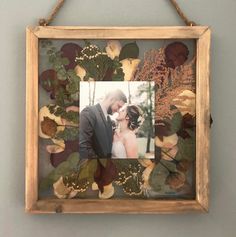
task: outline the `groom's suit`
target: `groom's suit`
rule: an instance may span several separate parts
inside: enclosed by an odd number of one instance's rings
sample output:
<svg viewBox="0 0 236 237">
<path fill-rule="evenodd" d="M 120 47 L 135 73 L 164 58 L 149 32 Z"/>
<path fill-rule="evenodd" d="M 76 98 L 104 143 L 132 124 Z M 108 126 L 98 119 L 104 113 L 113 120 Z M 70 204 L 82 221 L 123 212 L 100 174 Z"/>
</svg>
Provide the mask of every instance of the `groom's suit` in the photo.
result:
<svg viewBox="0 0 236 237">
<path fill-rule="evenodd" d="M 102 158 L 111 158 L 112 142 L 112 126 L 111 122 L 110 117 L 106 118 L 100 104 L 97 104 L 93 106 L 89 106 L 82 110 L 80 114 L 80 128 L 79 151 L 81 159 Z"/>
</svg>

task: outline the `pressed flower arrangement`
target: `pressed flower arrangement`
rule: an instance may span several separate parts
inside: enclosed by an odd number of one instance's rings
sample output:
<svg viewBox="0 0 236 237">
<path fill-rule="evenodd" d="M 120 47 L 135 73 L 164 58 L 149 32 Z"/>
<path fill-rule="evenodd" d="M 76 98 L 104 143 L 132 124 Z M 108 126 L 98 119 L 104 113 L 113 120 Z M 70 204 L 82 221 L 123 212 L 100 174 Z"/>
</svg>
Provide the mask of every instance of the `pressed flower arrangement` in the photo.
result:
<svg viewBox="0 0 236 237">
<path fill-rule="evenodd" d="M 206 211 L 208 207 L 208 170 L 209 148 L 209 52 L 210 30 L 206 27 L 110 27 L 105 28 L 61 27 L 37 27 L 27 29 L 27 123 L 26 156 L 27 165 L 26 174 L 26 209 L 30 212 L 68 212 L 91 213 L 119 212 L 142 213 L 160 213 L 192 211 Z M 79 152 L 80 99 L 81 100 L 80 82 L 92 83 L 97 81 L 129 82 L 131 88 L 133 82 L 153 82 L 155 105 L 153 110 L 154 132 L 151 137 L 155 148 L 153 152 L 147 152 L 141 157 L 137 159 L 81 159 Z"/>
</svg>

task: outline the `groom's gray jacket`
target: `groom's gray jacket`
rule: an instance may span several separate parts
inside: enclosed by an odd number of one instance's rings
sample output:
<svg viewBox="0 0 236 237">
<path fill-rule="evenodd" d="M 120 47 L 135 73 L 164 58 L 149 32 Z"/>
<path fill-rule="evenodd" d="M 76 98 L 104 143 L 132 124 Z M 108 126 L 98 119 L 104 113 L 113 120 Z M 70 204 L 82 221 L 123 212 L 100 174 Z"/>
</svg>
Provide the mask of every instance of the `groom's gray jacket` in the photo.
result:
<svg viewBox="0 0 236 237">
<path fill-rule="evenodd" d="M 82 110 L 80 114 L 79 148 L 80 158 L 84 159 L 101 158 L 111 158 L 112 140 L 112 126 L 111 121 L 106 119 L 99 103 L 93 106 L 89 106 Z"/>
</svg>

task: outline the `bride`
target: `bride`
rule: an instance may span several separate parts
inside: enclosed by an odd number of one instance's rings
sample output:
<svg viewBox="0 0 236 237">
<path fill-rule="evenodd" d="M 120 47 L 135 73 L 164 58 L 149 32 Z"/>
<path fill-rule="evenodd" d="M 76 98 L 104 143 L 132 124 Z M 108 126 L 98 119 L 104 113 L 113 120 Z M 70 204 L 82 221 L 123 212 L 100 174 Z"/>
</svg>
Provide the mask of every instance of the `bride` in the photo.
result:
<svg viewBox="0 0 236 237">
<path fill-rule="evenodd" d="M 118 124 L 118 128 L 115 131 L 113 138 L 112 154 L 112 158 L 138 158 L 138 149 L 137 140 L 135 132 L 140 125 L 142 116 L 141 111 L 139 107 L 134 105 L 127 105 L 120 109 L 118 116 L 116 119 Z"/>
</svg>

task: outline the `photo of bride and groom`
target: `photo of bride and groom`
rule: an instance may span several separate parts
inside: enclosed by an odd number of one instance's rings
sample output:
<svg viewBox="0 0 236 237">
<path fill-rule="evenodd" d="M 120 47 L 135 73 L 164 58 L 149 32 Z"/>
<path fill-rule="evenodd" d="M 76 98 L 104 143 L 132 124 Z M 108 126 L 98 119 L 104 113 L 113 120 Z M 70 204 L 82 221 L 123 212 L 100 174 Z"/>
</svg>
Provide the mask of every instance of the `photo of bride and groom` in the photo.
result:
<svg viewBox="0 0 236 237">
<path fill-rule="evenodd" d="M 145 113 L 149 113 L 144 106 L 149 107 L 155 107 L 148 102 L 148 97 L 141 93 L 136 92 L 144 88 L 144 83 L 137 83 L 134 86 L 135 90 L 132 91 L 132 84 L 127 85 L 128 82 L 112 82 L 109 87 L 106 82 L 94 82 L 93 85 L 89 82 L 83 82 L 84 85 L 80 87 L 80 99 L 81 104 L 79 136 L 79 152 L 82 159 L 110 158 L 121 159 L 145 158 L 143 153 L 149 154 L 149 158 L 154 158 L 154 146 L 151 131 L 153 134 L 153 126 L 144 128 L 149 135 L 150 136 L 145 138 L 145 133 L 138 131 L 148 117 Z M 145 151 L 141 151 L 142 143 L 144 143 Z M 135 103 L 130 103 L 132 98 Z M 155 103 L 153 97 L 151 103 Z M 148 147 L 145 146 L 147 142 Z"/>
</svg>

